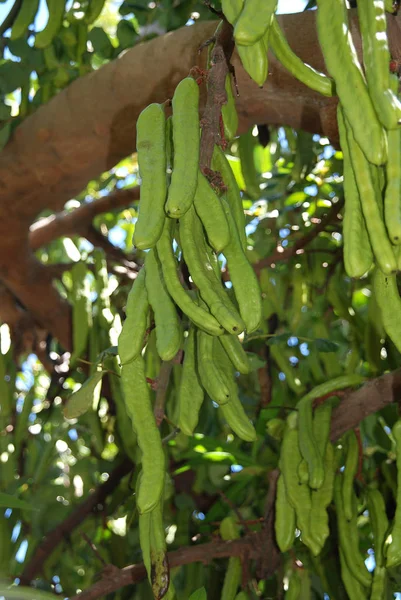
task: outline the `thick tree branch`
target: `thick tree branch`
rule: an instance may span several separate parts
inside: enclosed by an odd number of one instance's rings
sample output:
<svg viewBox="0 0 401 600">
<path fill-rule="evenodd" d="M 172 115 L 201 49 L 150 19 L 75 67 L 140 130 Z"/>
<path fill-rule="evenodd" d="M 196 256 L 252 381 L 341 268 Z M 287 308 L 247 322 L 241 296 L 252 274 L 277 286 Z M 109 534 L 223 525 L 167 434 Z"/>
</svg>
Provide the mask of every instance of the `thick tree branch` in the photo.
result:
<svg viewBox="0 0 401 600">
<path fill-rule="evenodd" d="M 29 243 L 32 250 L 36 250 L 48 244 L 54 240 L 64 236 L 82 235 L 84 237 L 94 218 L 98 215 L 121 208 L 128 207 L 130 204 L 139 200 L 139 185 L 138 187 L 116 190 L 107 195 L 92 202 L 88 202 L 83 204 L 78 208 L 70 212 L 64 211 L 41 219 L 30 226 Z"/>
<path fill-rule="evenodd" d="M 124 459 L 111 473 L 107 481 L 99 485 L 82 503 L 77 506 L 69 516 L 51 531 L 46 536 L 36 549 L 30 560 L 25 567 L 21 575 L 21 585 L 27 585 L 40 571 L 46 559 L 64 538 L 68 537 L 74 529 L 78 527 L 98 505 L 102 504 L 106 498 L 114 491 L 119 484 L 122 478 L 130 472 L 133 468 L 133 464 L 128 459 Z"/>
<path fill-rule="evenodd" d="M 260 532 L 247 535 L 238 540 L 229 542 L 217 541 L 181 548 L 168 554 L 170 568 L 195 562 L 209 563 L 211 560 L 233 556 L 246 556 L 259 561 L 259 565 L 263 570 L 264 577 L 268 577 L 275 571 L 277 564 L 277 551 L 272 545 L 271 531 L 272 527 L 272 510 L 275 486 L 278 472 L 273 470 L 270 482 L 274 490 L 268 495 L 266 520 L 265 525 Z M 331 432 L 331 440 L 335 441 L 347 431 L 354 428 L 365 418 L 400 398 L 401 390 L 401 369 L 371 380 L 355 392 L 351 392 L 340 404 L 333 413 Z M 123 587 L 143 580 L 147 575 L 143 564 L 126 567 L 111 577 L 107 572 L 101 580 L 80 594 L 74 596 L 69 600 L 94 600 Z M 266 538 L 271 542 L 268 548 L 265 547 Z"/>
</svg>

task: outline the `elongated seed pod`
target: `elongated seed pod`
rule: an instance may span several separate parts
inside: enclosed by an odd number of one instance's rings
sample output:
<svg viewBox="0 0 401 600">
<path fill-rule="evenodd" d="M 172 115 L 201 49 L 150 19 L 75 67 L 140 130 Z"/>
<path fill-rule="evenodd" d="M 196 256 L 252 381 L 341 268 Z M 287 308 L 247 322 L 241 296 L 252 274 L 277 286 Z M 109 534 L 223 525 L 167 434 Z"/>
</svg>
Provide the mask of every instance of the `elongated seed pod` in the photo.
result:
<svg viewBox="0 0 401 600">
<path fill-rule="evenodd" d="M 43 30 L 36 35 L 35 40 L 35 47 L 41 49 L 51 44 L 61 27 L 64 14 L 65 7 L 63 2 L 59 0 L 46 0 L 48 9 L 49 16 L 47 24 Z"/>
<path fill-rule="evenodd" d="M 371 246 L 366 227 L 365 220 L 362 210 L 361 198 L 356 183 L 349 150 L 343 110 L 339 104 L 337 110 L 337 117 L 341 149 L 343 153 L 343 164 L 344 186 L 345 204 L 343 226 L 344 252 L 344 263 L 347 274 L 351 277 L 356 278 L 362 277 L 370 268 L 373 262 L 373 256 Z"/>
<path fill-rule="evenodd" d="M 222 8 L 224 15 L 229 23 L 232 25 L 234 25 L 238 18 L 243 8 L 244 0 L 222 0 Z"/>
<path fill-rule="evenodd" d="M 239 585 L 240 585 L 242 572 L 241 560 L 237 557 L 231 557 L 228 562 L 228 566 L 225 574 L 223 588 L 221 594 L 221 600 L 235 600 L 237 590 Z M 239 534 L 238 528 L 233 517 L 227 517 L 220 523 L 220 532 L 222 539 L 228 541 L 228 540 L 239 539 L 240 535 Z"/>
<path fill-rule="evenodd" d="M 220 405 L 226 404 L 230 399 L 230 392 L 225 380 L 221 375 L 213 359 L 213 345 L 217 343 L 217 339 L 203 332 L 199 331 L 197 337 L 197 352 L 199 376 L 202 385 L 208 394 L 210 398 Z"/>
<path fill-rule="evenodd" d="M 387 548 L 386 565 L 387 568 L 395 567 L 401 563 L 401 420 L 398 420 L 394 425 L 392 429 L 392 434 L 394 438 L 396 445 L 395 449 L 396 453 L 397 471 L 397 487 L 396 510 L 393 525 L 391 531 L 391 542 Z"/>
<path fill-rule="evenodd" d="M 246 414 L 238 396 L 238 388 L 234 376 L 234 371 L 231 362 L 223 348 L 220 342 L 220 338 L 216 338 L 213 348 L 213 359 L 227 386 L 228 386 L 230 394 L 230 401 L 226 404 L 220 406 L 219 409 L 230 427 L 242 440 L 251 442 L 256 440 L 256 433 L 254 427 Z"/>
<path fill-rule="evenodd" d="M 245 0 L 244 6 L 236 22 L 234 29 L 234 37 L 237 44 L 248 46 L 252 46 L 265 35 L 267 30 L 270 28 L 273 17 L 277 7 L 278 0 Z"/>
<path fill-rule="evenodd" d="M 166 212 L 170 217 L 177 218 L 182 217 L 192 204 L 197 185 L 199 154 L 199 89 L 195 80 L 188 76 L 178 84 L 172 100 L 173 116 L 174 165 L 166 206 Z"/>
<path fill-rule="evenodd" d="M 122 364 L 129 362 L 137 357 L 142 350 L 146 331 L 149 308 L 148 296 L 145 283 L 145 268 L 142 268 L 136 278 L 128 295 L 126 309 L 126 317 L 118 341 L 118 351 L 120 358 Z"/>
<path fill-rule="evenodd" d="M 288 43 L 282 30 L 276 18 L 274 16 L 270 31 L 269 41 L 273 52 L 282 65 L 296 78 L 310 88 L 328 97 L 332 97 L 335 93 L 335 85 L 333 80 L 324 74 L 317 71 L 309 65 L 304 63 L 292 50 Z"/>
<path fill-rule="evenodd" d="M 184 313 L 188 316 L 191 321 L 201 329 L 212 335 L 221 335 L 224 330 L 217 320 L 206 310 L 195 303 L 186 290 L 182 287 L 177 270 L 177 266 L 172 247 L 172 234 L 175 220 L 170 219 L 166 219 L 163 232 L 157 244 L 157 250 L 159 259 L 162 267 L 164 281 L 170 295 L 174 301 Z"/>
<path fill-rule="evenodd" d="M 245 215 L 239 188 L 229 162 L 221 148 L 216 145 L 214 149 L 212 161 L 212 167 L 221 174 L 226 190 L 224 198 L 229 205 L 231 213 L 236 224 L 239 236 L 243 250 L 245 251 L 247 243 L 245 228 Z"/>
<path fill-rule="evenodd" d="M 164 207 L 167 193 L 167 186 L 166 169 L 167 165 L 166 150 L 166 122 L 164 109 L 162 105 L 154 103 L 148 106 L 140 113 L 137 123 L 137 147 L 139 172 L 142 180 L 140 193 L 139 216 L 135 226 L 133 242 L 140 249 L 147 249 L 153 247 L 159 238 L 163 229 L 165 217 Z"/>
<path fill-rule="evenodd" d="M 198 183 L 194 199 L 194 203 L 195 209 L 205 229 L 209 243 L 213 248 L 218 253 L 224 250 L 230 240 L 230 232 L 228 223 L 220 200 L 203 174 L 199 171 L 198 176 Z"/>
<path fill-rule="evenodd" d="M 336 85 L 336 90 L 347 117 L 352 126 L 354 136 L 369 161 L 377 165 L 385 164 L 387 156 L 387 142 L 384 130 L 379 122 L 370 98 L 349 30 L 347 16 L 343 0 L 318 0 L 317 23 L 319 42 L 329 74 L 333 77 Z M 355 103 L 355 97 L 359 99 Z"/>
<path fill-rule="evenodd" d="M 237 45 L 236 47 L 243 66 L 245 70 L 255 83 L 260 87 L 265 83 L 268 73 L 268 62 L 266 45 L 263 39 L 259 39 L 254 45 L 250 46 Z"/>
<path fill-rule="evenodd" d="M 224 134 L 227 141 L 231 141 L 235 137 L 238 127 L 238 117 L 233 91 L 232 89 L 231 74 L 227 74 L 225 82 L 225 87 L 227 98 L 227 102 L 223 105 L 221 110 L 224 128 Z"/>
<path fill-rule="evenodd" d="M 145 260 L 146 276 L 145 283 L 148 295 L 149 302 L 154 312 L 156 328 L 156 344 L 159 355 L 164 361 L 172 360 L 180 348 L 182 339 L 182 333 L 180 324 L 176 309 L 167 290 L 165 282 L 163 278 L 162 268 L 155 247 L 148 252 Z"/>
<path fill-rule="evenodd" d="M 374 546 L 376 567 L 381 568 L 384 566 L 384 561 L 383 548 L 387 533 L 389 524 L 386 512 L 386 505 L 383 497 L 381 493 L 378 489 L 369 489 L 367 498 L 368 502 L 368 506 L 369 516 L 372 526 L 374 541 Z"/>
<path fill-rule="evenodd" d="M 185 261 L 188 267 L 191 276 L 195 284 L 198 288 L 201 296 L 207 305 L 211 313 L 228 332 L 238 334 L 243 330 L 245 326 L 241 318 L 232 304 L 214 273 L 213 268 L 210 264 L 206 249 L 202 229 L 197 229 L 196 224 L 197 214 L 192 206 L 180 220 L 180 241 Z"/>
<path fill-rule="evenodd" d="M 262 298 L 258 280 L 255 273 L 244 252 L 242 247 L 237 228 L 226 201 L 222 199 L 223 206 L 230 229 L 230 242 L 223 251 L 226 257 L 231 280 L 239 307 L 240 314 L 245 324 L 247 332 L 250 333 L 256 330 L 261 322 L 262 314 Z"/>
<path fill-rule="evenodd" d="M 401 244 L 401 143 L 401 129 L 397 128 L 388 132 L 388 151 L 389 159 L 386 164 L 386 184 L 384 202 L 384 217 L 389 237 L 392 243 L 397 245 Z M 391 84 L 395 92 L 398 90 L 398 76 L 391 77 Z"/>
<path fill-rule="evenodd" d="M 353 495 L 353 483 L 358 467 L 359 449 L 357 439 L 355 433 L 352 431 L 347 434 L 346 452 L 346 456 L 342 488 L 343 507 L 345 518 L 350 521 L 352 519 L 353 511 L 352 503 Z"/>
<path fill-rule="evenodd" d="M 385 275 L 379 268 L 375 268 L 373 275 L 373 289 L 377 304 L 380 310 L 383 326 L 386 333 L 395 345 L 400 352 L 401 350 L 401 323 L 399 317 L 401 309 L 401 299 L 398 290 L 396 275 Z"/>
<path fill-rule="evenodd" d="M 248 357 L 242 345 L 237 336 L 226 333 L 220 337 L 220 341 L 223 347 L 231 361 L 234 367 L 239 373 L 246 374 L 250 373 L 250 365 Z"/>
<path fill-rule="evenodd" d="M 365 71 L 369 93 L 372 99 L 378 118 L 387 129 L 396 129 L 401 119 L 401 104 L 396 95 L 390 87 L 390 54 L 388 44 L 385 8 L 383 0 L 358 0 L 358 17 L 362 40 Z"/>
<path fill-rule="evenodd" d="M 23 2 L 11 28 L 10 39 L 14 41 L 14 40 L 18 39 L 24 35 L 27 31 L 29 26 L 33 21 L 38 10 L 39 4 L 39 0 L 31 0 L 28 2 Z"/>
<path fill-rule="evenodd" d="M 286 552 L 293 546 L 295 534 L 295 512 L 287 497 L 283 475 L 281 474 L 278 479 L 277 484 L 277 490 L 275 506 L 275 535 L 277 544 L 281 552 Z"/>
<path fill-rule="evenodd" d="M 204 397 L 204 393 L 198 371 L 197 331 L 194 326 L 191 326 L 188 333 L 184 348 L 184 358 L 182 372 L 178 394 L 179 414 L 179 426 L 182 432 L 187 435 L 192 435 L 197 425 L 199 417 L 199 411 L 203 402 Z"/>
<path fill-rule="evenodd" d="M 310 531 L 313 538 L 320 546 L 322 550 L 325 543 L 330 534 L 328 513 L 327 508 L 331 503 L 333 496 L 335 469 L 335 460 L 333 446 L 329 443 L 326 448 L 324 459 L 324 479 L 321 487 L 317 490 L 311 490 L 311 497 Z"/>
<path fill-rule="evenodd" d="M 165 459 L 160 436 L 153 413 L 149 389 L 146 381 L 144 360 L 140 354 L 134 361 L 122 366 L 121 376 L 125 405 L 133 427 L 136 433 L 139 447 L 142 452 L 142 474 L 137 496 L 137 505 L 140 513 L 146 513 L 154 509 L 160 500 L 164 489 L 165 467 Z"/>
<path fill-rule="evenodd" d="M 92 315 L 89 283 L 86 277 L 87 273 L 87 268 L 84 262 L 78 262 L 71 268 L 72 286 L 72 305 L 73 341 L 73 352 L 70 361 L 72 366 L 85 350 L 87 345 L 90 327 L 92 323 Z"/>
<path fill-rule="evenodd" d="M 362 209 L 372 249 L 378 265 L 383 272 L 387 274 L 395 272 L 397 267 L 396 262 L 391 244 L 388 239 L 386 230 L 381 213 L 377 197 L 379 193 L 375 184 L 374 176 L 372 169 L 356 140 L 349 124 L 346 119 L 347 139 L 355 178 L 361 200 Z"/>
</svg>

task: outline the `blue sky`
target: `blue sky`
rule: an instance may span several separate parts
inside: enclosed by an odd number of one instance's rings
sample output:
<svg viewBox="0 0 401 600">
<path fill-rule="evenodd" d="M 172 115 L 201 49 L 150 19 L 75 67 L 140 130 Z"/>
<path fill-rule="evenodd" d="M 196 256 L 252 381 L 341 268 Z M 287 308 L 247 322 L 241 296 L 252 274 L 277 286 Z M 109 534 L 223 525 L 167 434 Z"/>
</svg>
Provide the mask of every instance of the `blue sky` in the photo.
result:
<svg viewBox="0 0 401 600">
<path fill-rule="evenodd" d="M 307 0 L 279 0 L 278 7 L 278 12 L 283 13 L 298 12 L 303 10 Z M 39 30 L 42 29 L 45 24 L 47 16 L 46 0 L 41 0 L 40 5 L 39 12 L 37 17 L 36 26 Z M 0 5 L 0 23 L 6 17 L 15 0 L 7 0 L 6 2 Z M 110 0 L 117 6 L 122 3 L 115 0 Z"/>
</svg>

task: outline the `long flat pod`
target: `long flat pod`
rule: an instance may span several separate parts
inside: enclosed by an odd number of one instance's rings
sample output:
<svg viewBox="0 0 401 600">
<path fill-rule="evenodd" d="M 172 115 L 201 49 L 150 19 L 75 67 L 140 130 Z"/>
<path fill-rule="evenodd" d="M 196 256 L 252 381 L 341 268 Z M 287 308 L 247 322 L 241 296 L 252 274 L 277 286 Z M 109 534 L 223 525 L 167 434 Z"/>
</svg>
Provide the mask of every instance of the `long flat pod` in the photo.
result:
<svg viewBox="0 0 401 600">
<path fill-rule="evenodd" d="M 164 280 L 165 284 L 170 295 L 174 301 L 193 323 L 203 330 L 212 335 L 221 335 L 224 330 L 217 320 L 207 310 L 195 303 L 188 293 L 183 287 L 180 281 L 177 269 L 177 263 L 173 253 L 172 242 L 172 232 L 175 221 L 171 219 L 166 219 L 163 232 L 158 242 L 157 247 L 158 256 L 162 267 Z"/>
<path fill-rule="evenodd" d="M 154 509 L 162 496 L 164 487 L 165 469 L 165 459 L 159 431 L 156 424 L 153 412 L 149 388 L 146 381 L 144 360 L 140 354 L 134 361 L 122 366 L 121 376 L 125 405 L 133 427 L 136 433 L 139 447 L 142 452 L 142 471 L 141 480 L 137 495 L 137 505 L 140 513 L 145 513 Z"/>
<path fill-rule="evenodd" d="M 377 186 L 374 178 L 376 174 L 373 171 L 374 167 L 368 163 L 365 155 L 357 141 L 348 119 L 346 119 L 347 139 L 355 178 L 361 200 L 363 213 L 370 241 L 377 263 L 382 271 L 387 274 L 395 272 L 397 268 L 395 257 L 392 247 L 387 235 L 380 208 L 381 197 L 378 198 Z"/>
<path fill-rule="evenodd" d="M 270 26 L 277 7 L 278 0 L 245 0 L 244 6 L 238 18 L 234 28 L 234 37 L 237 44 L 250 46 L 256 43 L 259 39 L 263 37 Z"/>
<path fill-rule="evenodd" d="M 379 268 L 375 268 L 373 275 L 373 289 L 376 300 L 380 310 L 383 326 L 386 333 L 395 345 L 400 352 L 401 350 L 401 322 L 399 317 L 401 309 L 401 299 L 398 290 L 396 275 L 385 275 Z"/>
<path fill-rule="evenodd" d="M 156 328 L 156 344 L 159 355 L 164 361 L 168 361 L 174 358 L 180 348 L 182 335 L 180 323 L 175 306 L 167 290 L 163 277 L 162 268 L 155 249 L 154 248 L 148 252 L 145 260 L 146 276 L 145 282 L 148 295 L 149 302 L 154 312 Z"/>
<path fill-rule="evenodd" d="M 396 453 L 397 471 L 397 487 L 396 510 L 393 525 L 391 531 L 391 542 L 387 549 L 386 564 L 386 568 L 395 567 L 401 563 L 401 420 L 398 420 L 394 425 L 392 429 L 392 434 L 394 438 L 396 445 L 395 449 Z"/>
<path fill-rule="evenodd" d="M 226 247 L 230 240 L 230 232 L 226 217 L 220 199 L 214 191 L 206 178 L 200 171 L 198 174 L 198 182 L 194 200 L 195 209 L 205 229 L 209 243 L 213 247 L 216 252 L 220 252 Z"/>
<path fill-rule="evenodd" d="M 269 40 L 272 50 L 276 57 L 289 72 L 300 81 L 310 88 L 326 96 L 331 97 L 335 94 L 335 88 L 334 81 L 324 74 L 317 71 L 309 65 L 304 63 L 292 50 L 288 43 L 282 30 L 275 16 L 271 26 Z"/>
<path fill-rule="evenodd" d="M 140 249 L 147 249 L 153 247 L 161 235 L 165 218 L 164 208 L 167 192 L 166 166 L 167 162 L 166 153 L 166 123 L 164 107 L 156 102 L 148 106 L 140 113 L 137 123 L 137 148 L 139 173 L 142 179 L 140 193 L 139 216 L 135 226 L 134 237 L 134 244 Z"/>
<path fill-rule="evenodd" d="M 362 277 L 371 267 L 373 260 L 373 256 L 364 217 L 362 210 L 361 198 L 356 183 L 348 144 L 346 128 L 343 110 L 339 103 L 337 110 L 337 118 L 341 149 L 343 153 L 343 171 L 345 203 L 343 225 L 344 255 L 344 263 L 347 274 L 351 277 L 356 278 Z"/>
<path fill-rule="evenodd" d="M 126 312 L 127 317 L 124 322 L 121 332 L 118 339 L 118 351 L 122 364 L 129 362 L 137 357 L 142 350 L 146 331 L 149 308 L 149 304 L 147 292 L 145 284 L 145 268 L 142 268 L 136 278 L 127 297 Z"/>
<path fill-rule="evenodd" d="M 197 185 L 200 140 L 199 133 L 199 89 L 195 80 L 188 76 L 178 84 L 172 100 L 173 116 L 173 130 L 174 164 L 166 206 L 166 212 L 170 217 L 179 218 L 187 211 L 192 204 Z"/>
<path fill-rule="evenodd" d="M 318 0 L 317 21 L 318 38 L 328 71 L 335 81 L 338 96 L 353 130 L 355 138 L 369 161 L 377 165 L 385 164 L 387 156 L 387 142 L 385 132 L 376 115 L 357 56 L 352 40 L 348 24 L 347 13 L 344 0 Z"/>
<path fill-rule="evenodd" d="M 197 349 L 197 335 L 199 334 L 194 326 L 191 326 L 188 333 L 184 348 L 184 358 L 180 383 L 178 394 L 179 416 L 179 426 L 183 433 L 187 435 L 192 435 L 194 430 L 198 423 L 199 413 L 204 397 L 204 391 L 202 387 L 198 372 Z"/>
<path fill-rule="evenodd" d="M 387 34 L 387 25 L 385 11 L 385 6 L 383 0 L 358 0 L 358 17 L 362 40 L 365 71 L 368 87 L 378 118 L 387 129 L 396 129 L 401 119 L 401 105 L 396 95 L 390 87 L 390 55 Z"/>
</svg>

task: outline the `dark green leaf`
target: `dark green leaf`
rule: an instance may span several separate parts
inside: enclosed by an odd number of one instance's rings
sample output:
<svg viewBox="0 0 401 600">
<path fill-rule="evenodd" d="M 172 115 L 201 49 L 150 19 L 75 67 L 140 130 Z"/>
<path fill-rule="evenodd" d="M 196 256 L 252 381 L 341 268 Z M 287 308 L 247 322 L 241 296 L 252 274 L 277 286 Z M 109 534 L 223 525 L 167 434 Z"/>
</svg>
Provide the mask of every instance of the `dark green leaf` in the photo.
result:
<svg viewBox="0 0 401 600">
<path fill-rule="evenodd" d="M 32 505 L 32 504 L 22 500 L 13 495 L 1 492 L 0 493 L 0 507 L 3 507 L 12 509 L 35 510 L 40 510 Z"/>
<path fill-rule="evenodd" d="M 89 409 L 93 402 L 94 397 L 97 391 L 103 376 L 107 372 L 104 370 L 100 371 L 96 371 L 92 376 L 88 378 L 79 390 L 71 395 L 67 402 L 66 406 L 64 408 L 64 414 L 66 418 L 71 419 L 76 418 L 85 413 Z"/>
<path fill-rule="evenodd" d="M 314 343 L 318 351 L 327 353 L 330 352 L 337 352 L 339 348 L 338 344 L 330 340 L 321 338 L 316 338 L 318 339 L 315 339 L 313 343 Z"/>
<path fill-rule="evenodd" d="M 197 589 L 196 591 L 192 593 L 189 599 L 190 600 L 207 600 L 207 595 L 206 591 L 204 587 Z"/>
</svg>

